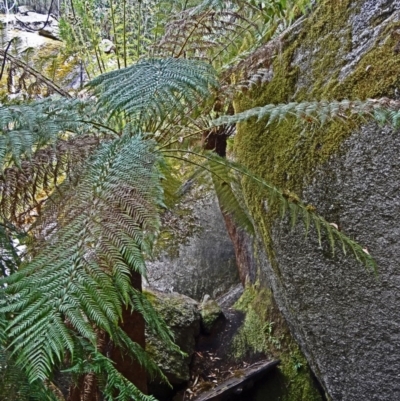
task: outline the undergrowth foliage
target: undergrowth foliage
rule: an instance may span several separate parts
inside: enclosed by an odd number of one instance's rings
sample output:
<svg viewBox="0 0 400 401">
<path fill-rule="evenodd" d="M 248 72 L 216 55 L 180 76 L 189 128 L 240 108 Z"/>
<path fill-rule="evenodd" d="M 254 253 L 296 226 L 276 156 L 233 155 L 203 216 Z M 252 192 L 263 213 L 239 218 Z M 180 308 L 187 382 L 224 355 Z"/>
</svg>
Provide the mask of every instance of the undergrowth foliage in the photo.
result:
<svg viewBox="0 0 400 401">
<path fill-rule="evenodd" d="M 169 26 L 179 26 L 182 15 L 187 15 L 190 20 L 183 29 L 195 32 L 206 43 L 215 39 L 202 31 L 223 29 L 228 39 L 218 43 L 210 57 L 197 57 L 195 44 L 198 39 L 183 41 L 178 34 L 175 50 L 165 58 L 142 58 L 129 67 L 105 73 L 92 80 L 87 87 L 90 96 L 85 100 L 54 98 L 28 103 L 0 106 L 0 242 L 2 246 L 0 293 L 0 375 L 22 382 L 17 399 L 29 399 L 31 391 L 45 400 L 62 399 L 54 379 L 54 372 L 62 371 L 97 383 L 106 400 L 154 400 L 143 394 L 119 372 L 107 353 L 105 344 L 110 341 L 129 357 L 135 358 L 152 374 L 163 376 L 141 347 L 132 341 L 121 327 L 122 313 L 125 308 L 142 314 L 149 329 L 163 340 L 167 348 L 174 348 L 172 336 L 166 325 L 138 290 L 132 287 L 132 273 L 146 274 L 144 260 L 151 252 L 160 227 L 160 214 L 179 198 L 178 176 L 172 162 L 192 164 L 197 170 L 192 179 L 206 174 L 211 176 L 223 210 L 234 218 L 237 224 L 252 233 L 257 230 L 241 195 L 241 183 L 244 178 L 257 184 L 265 200 L 265 208 L 279 208 L 282 217 L 289 216 L 293 227 L 301 219 L 308 234 L 313 225 L 320 242 L 326 233 L 333 253 L 337 246 L 350 253 L 372 270 L 376 270 L 375 261 L 365 248 L 348 237 L 293 194 L 284 191 L 250 172 L 246 167 L 204 149 L 201 141 L 212 135 L 231 135 L 235 129 L 229 126 L 251 118 L 258 118 L 268 123 L 281 121 L 292 114 L 300 121 L 324 123 L 330 119 L 346 120 L 353 113 L 398 126 L 400 102 L 387 99 L 356 101 L 311 102 L 268 105 L 233 115 L 221 115 L 227 107 L 223 104 L 218 72 L 223 74 L 239 53 L 232 50 L 245 24 L 249 24 L 263 39 L 272 33 L 257 30 L 259 26 L 238 3 L 208 0 L 189 9 L 183 8 Z M 116 56 L 121 66 L 127 64 L 130 48 L 125 53 L 123 30 L 115 34 L 121 39 Z M 159 50 L 170 52 L 172 43 L 162 35 L 169 30 L 157 32 Z M 221 56 L 213 65 L 209 64 L 221 50 L 233 51 L 226 60 Z M 138 25 L 139 48 L 145 41 L 144 26 Z M 254 2 L 250 2 L 252 12 L 261 11 Z M 213 17 L 218 18 L 214 25 L 208 25 Z M 198 53 L 208 52 L 206 44 Z M 145 53 L 136 49 L 138 58 Z M 0 380 L 0 386 L 10 385 Z"/>
</svg>

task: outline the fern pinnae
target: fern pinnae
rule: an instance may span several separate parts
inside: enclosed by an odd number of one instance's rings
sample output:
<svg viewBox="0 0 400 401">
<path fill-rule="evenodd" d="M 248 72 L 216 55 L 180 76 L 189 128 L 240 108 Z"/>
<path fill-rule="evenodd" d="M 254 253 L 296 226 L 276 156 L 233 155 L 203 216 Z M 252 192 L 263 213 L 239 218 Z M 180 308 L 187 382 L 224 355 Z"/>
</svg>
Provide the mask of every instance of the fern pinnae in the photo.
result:
<svg viewBox="0 0 400 401">
<path fill-rule="evenodd" d="M 367 268 L 372 267 L 373 271 L 376 271 L 376 262 L 362 247 L 341 232 L 335 227 L 304 204 L 295 197 L 291 200 L 291 195 L 286 196 L 274 186 L 268 183 L 261 178 L 254 175 L 243 166 L 233 162 L 221 158 L 217 155 L 212 153 L 200 153 L 189 150 L 171 149 L 162 151 L 167 153 L 171 152 L 191 154 L 211 161 L 215 163 L 223 165 L 244 176 L 248 177 L 250 180 L 258 185 L 268 193 L 268 200 L 274 202 L 278 202 L 278 207 L 282 207 L 286 215 L 286 204 L 293 219 L 292 213 L 295 209 L 296 216 L 299 214 L 303 215 L 303 221 L 306 226 L 309 219 L 304 220 L 304 215 L 308 213 L 317 230 L 319 242 L 321 245 L 321 226 L 326 231 L 333 255 L 334 254 L 335 244 L 334 234 L 340 238 L 350 246 L 355 253 L 357 257 Z"/>
<path fill-rule="evenodd" d="M 27 358 L 38 363 L 26 365 L 28 376 L 33 380 L 37 378 L 44 379 L 49 373 L 48 367 L 63 354 L 66 332 L 55 331 L 39 334 L 40 330 L 51 324 L 60 312 L 81 336 L 91 341 L 96 341 L 96 335 L 89 323 L 91 322 L 114 336 L 113 328 L 121 315 L 121 304 L 126 300 L 127 288 L 120 296 L 115 289 L 127 287 L 129 283 L 125 280 L 116 286 L 112 284 L 105 286 L 108 277 L 99 270 L 99 260 L 96 255 L 96 249 L 101 249 L 101 244 L 113 243 L 116 251 L 115 257 L 121 262 L 127 264 L 128 269 L 142 269 L 143 264 L 141 250 L 142 233 L 138 236 L 133 235 L 135 231 L 141 232 L 141 226 L 151 231 L 157 228 L 158 210 L 150 201 L 162 195 L 158 187 L 158 175 L 154 173 L 154 164 L 158 157 L 152 152 L 150 143 L 144 142 L 138 137 L 125 137 L 118 141 L 104 145 L 98 151 L 96 159 L 84 176 L 76 189 L 78 196 L 82 201 L 81 207 L 71 210 L 71 205 L 65 205 L 65 216 L 69 216 L 62 227 L 47 240 L 50 245 L 44 250 L 17 275 L 8 280 L 6 293 L 13 296 L 24 293 L 31 302 L 26 305 L 17 305 L 12 302 L 6 308 L 16 314 L 15 319 L 10 322 L 8 334 L 13 348 L 23 355 L 19 360 Z M 137 193 L 136 198 L 137 206 L 133 212 L 126 214 L 117 200 L 113 202 L 114 188 L 130 190 L 127 184 L 138 170 L 142 172 L 136 180 L 132 194 Z M 55 278 L 50 281 L 46 280 L 46 273 Z M 124 234 L 123 226 L 128 226 L 127 235 Z M 95 248 L 92 243 L 95 237 L 98 244 Z M 115 216 L 112 216 L 110 207 L 114 207 Z M 60 249 L 64 254 L 60 263 Z M 109 281 L 119 278 L 108 276 Z M 110 235 L 107 240 L 107 229 Z"/>
<path fill-rule="evenodd" d="M 348 100 L 336 101 L 302 102 L 298 103 L 294 102 L 283 104 L 272 105 L 270 104 L 260 107 L 253 108 L 231 116 L 224 116 L 216 119 L 211 122 L 212 126 L 228 124 L 235 124 L 249 119 L 256 116 L 258 120 L 267 119 L 267 125 L 292 115 L 298 118 L 304 118 L 317 121 L 322 124 L 334 119 L 342 119 L 347 118 L 353 115 L 370 116 L 374 117 L 378 121 L 382 123 L 390 122 L 395 127 L 400 115 L 400 101 L 384 98 L 379 99 L 368 99 L 364 101 L 352 101 Z"/>
<path fill-rule="evenodd" d="M 119 112 L 124 112 L 132 118 L 137 119 L 144 123 L 153 119 L 164 118 L 176 108 L 182 112 L 185 104 L 189 107 L 194 106 L 200 97 L 209 96 L 211 87 L 215 87 L 217 83 L 215 73 L 211 66 L 200 62 L 181 59 L 168 59 L 162 60 L 150 59 L 141 61 L 125 69 L 104 74 L 90 82 L 88 86 L 92 88 L 99 97 L 99 104 L 107 110 L 112 110 L 112 113 Z"/>
</svg>

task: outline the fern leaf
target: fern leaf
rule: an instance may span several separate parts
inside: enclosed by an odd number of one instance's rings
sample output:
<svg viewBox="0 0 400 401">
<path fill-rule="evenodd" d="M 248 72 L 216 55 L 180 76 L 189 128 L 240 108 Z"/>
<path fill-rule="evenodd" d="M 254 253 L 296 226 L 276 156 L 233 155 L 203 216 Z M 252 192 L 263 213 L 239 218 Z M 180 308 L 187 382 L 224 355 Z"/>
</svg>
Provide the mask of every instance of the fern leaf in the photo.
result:
<svg viewBox="0 0 400 401">
<path fill-rule="evenodd" d="M 18 355 L 18 363 L 22 363 L 30 380 L 43 380 L 48 377 L 55 362 L 62 361 L 67 348 L 73 353 L 72 329 L 94 345 L 97 337 L 91 325 L 95 325 L 109 334 L 112 339 L 115 335 L 114 327 L 120 318 L 122 305 L 126 303 L 126 294 L 131 294 L 129 271 L 135 270 L 145 275 L 142 250 L 148 248 L 146 232 L 154 232 L 159 228 L 157 204 L 162 195 L 159 184 L 160 176 L 155 168 L 158 158 L 152 150 L 152 143 L 136 136 L 122 138 L 102 146 L 93 157 L 92 162 L 73 191 L 78 203 L 61 202 L 58 209 L 49 208 L 49 216 L 45 213 L 36 226 L 37 232 L 45 231 L 48 224 L 56 224 L 58 228 L 45 238 L 42 251 L 15 274 L 3 280 L 7 285 L 3 290 L 7 303 L 0 308 L 0 313 L 12 313 L 14 317 L 9 324 L 7 330 L 11 350 Z M 124 266 L 123 272 L 115 275 L 114 262 Z M 114 250 L 111 254 L 107 253 L 110 248 Z"/>
<path fill-rule="evenodd" d="M 212 121 L 213 126 L 238 123 L 254 117 L 259 120 L 265 119 L 268 125 L 277 121 L 281 121 L 288 116 L 293 115 L 297 118 L 314 121 L 315 120 L 322 124 L 333 119 L 344 119 L 354 115 L 369 116 L 374 118 L 380 123 L 390 123 L 396 128 L 400 119 L 400 101 L 384 98 L 379 99 L 369 99 L 365 101 L 352 101 L 348 100 L 338 101 L 329 101 L 293 103 L 273 105 L 269 104 L 262 107 L 258 107 L 230 116 L 223 116 Z"/>
<path fill-rule="evenodd" d="M 197 104 L 200 100 L 209 96 L 211 88 L 217 86 L 216 73 L 210 65 L 198 61 L 168 58 L 170 59 L 153 59 L 143 60 L 127 68 L 101 75 L 90 82 L 88 86 L 93 89 L 98 98 L 99 105 L 112 115 L 118 112 L 123 112 L 140 124 L 145 124 L 154 121 L 164 121 L 171 118 L 177 114 L 182 114 Z"/>
<path fill-rule="evenodd" d="M 295 224 L 298 216 L 302 216 L 305 227 L 307 232 L 311 221 L 313 223 L 318 234 L 319 241 L 321 244 L 321 231 L 324 230 L 328 237 L 333 254 L 336 246 L 335 236 L 339 240 L 340 244 L 352 250 L 356 259 L 362 262 L 366 267 L 371 269 L 376 273 L 376 263 L 372 256 L 360 245 L 333 226 L 322 217 L 315 212 L 314 208 L 308 206 L 301 202 L 297 196 L 283 192 L 273 185 L 267 182 L 260 177 L 255 175 L 243 166 L 239 164 L 220 157 L 214 153 L 201 153 L 188 150 L 170 149 L 162 151 L 168 155 L 170 153 L 178 153 L 192 155 L 203 158 L 213 163 L 221 165 L 227 171 L 231 170 L 247 178 L 260 187 L 260 193 L 264 193 L 266 198 L 265 202 L 268 208 L 275 206 L 282 211 L 282 219 L 288 211 L 293 224 Z"/>
<path fill-rule="evenodd" d="M 224 212 L 232 215 L 236 223 L 239 226 L 243 228 L 251 234 L 254 234 L 254 227 L 245 207 L 243 207 L 243 202 L 239 198 L 239 191 L 237 190 L 238 182 L 233 171 L 225 164 L 216 163 L 212 160 L 209 160 L 209 170 L 212 174 L 214 186 L 222 212 Z"/>
<path fill-rule="evenodd" d="M 93 114 L 93 104 L 89 102 L 84 102 L 75 100 L 53 99 L 47 99 L 29 104 L 6 106 L 0 106 L 0 165 L 2 170 L 10 164 L 15 164 L 20 167 L 23 157 L 28 158 L 32 157 L 33 149 L 38 149 L 55 144 L 57 140 L 72 132 L 76 135 L 88 134 L 94 127 L 81 121 Z"/>
</svg>

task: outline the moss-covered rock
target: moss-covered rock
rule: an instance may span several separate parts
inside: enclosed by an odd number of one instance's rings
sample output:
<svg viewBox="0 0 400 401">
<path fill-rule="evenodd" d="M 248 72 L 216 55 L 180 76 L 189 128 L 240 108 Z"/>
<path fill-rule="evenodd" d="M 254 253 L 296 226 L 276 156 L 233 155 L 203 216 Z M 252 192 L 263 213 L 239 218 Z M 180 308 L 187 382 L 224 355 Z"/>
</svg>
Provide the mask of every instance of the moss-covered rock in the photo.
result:
<svg viewBox="0 0 400 401">
<path fill-rule="evenodd" d="M 209 334 L 217 320 L 223 315 L 222 309 L 214 299 L 210 299 L 207 295 L 200 305 L 201 322 L 201 326 L 203 330 L 206 334 Z"/>
<path fill-rule="evenodd" d="M 198 310 L 198 303 L 189 297 L 175 293 L 169 293 L 167 294 L 152 290 L 147 289 L 144 293 L 151 302 L 155 309 L 165 321 L 174 334 L 175 342 L 186 355 L 182 355 L 179 351 L 174 352 L 166 349 L 162 342 L 156 338 L 149 332 L 146 333 L 146 350 L 151 355 L 168 379 L 172 385 L 181 384 L 188 381 L 190 377 L 190 372 L 189 367 L 195 347 L 195 338 L 200 334 L 200 314 Z"/>
<path fill-rule="evenodd" d="M 235 141 L 236 158 L 253 171 L 284 190 L 295 193 L 314 206 L 327 220 L 336 224 L 346 233 L 368 248 L 378 261 L 379 278 L 373 277 L 349 257 L 340 254 L 333 257 L 328 246 L 319 247 L 315 232 L 311 232 L 306 242 L 303 227 L 297 225 L 292 231 L 278 217 L 277 210 L 266 210 L 263 194 L 249 181 L 244 182 L 245 194 L 269 257 L 263 267 L 278 304 L 315 373 L 332 400 L 392 400 L 400 397 L 395 381 L 389 379 L 400 367 L 400 359 L 393 351 L 400 345 L 397 331 L 392 322 L 397 321 L 400 304 L 397 300 L 400 287 L 397 283 L 400 236 L 397 229 L 400 223 L 397 211 L 400 203 L 397 183 L 400 179 L 400 168 L 398 160 L 399 134 L 388 127 L 384 128 L 356 117 L 345 122 L 333 122 L 320 127 L 309 121 L 299 121 L 294 118 L 266 127 L 264 122 L 250 121 L 239 125 Z M 271 81 L 239 96 L 235 105 L 237 111 L 271 103 L 327 99 L 362 99 L 396 95 L 400 86 L 399 61 L 400 2 L 387 0 L 319 1 L 315 9 L 295 31 L 286 35 L 269 65 Z"/>
<path fill-rule="evenodd" d="M 285 321 L 276 305 L 270 290 L 256 286 L 247 286 L 242 296 L 235 305 L 236 309 L 245 312 L 245 321 L 235 337 L 233 343 L 233 352 L 236 358 L 241 358 L 248 353 L 263 353 L 272 358 L 280 360 L 279 371 L 276 375 L 269 376 L 253 393 L 249 399 L 268 401 L 322 401 L 322 397 L 314 382 L 312 373 L 305 358 L 296 342 L 293 338 Z"/>
</svg>

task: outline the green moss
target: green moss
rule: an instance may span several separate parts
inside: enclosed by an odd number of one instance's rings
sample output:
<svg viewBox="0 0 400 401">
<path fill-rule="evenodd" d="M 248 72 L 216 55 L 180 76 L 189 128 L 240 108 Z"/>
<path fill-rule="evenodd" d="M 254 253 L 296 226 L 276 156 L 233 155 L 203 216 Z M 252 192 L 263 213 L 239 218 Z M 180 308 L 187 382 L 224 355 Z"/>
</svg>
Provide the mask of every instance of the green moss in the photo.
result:
<svg viewBox="0 0 400 401">
<path fill-rule="evenodd" d="M 200 307 L 201 322 L 203 329 L 206 333 L 210 333 L 214 325 L 219 318 L 222 314 L 222 310 L 216 301 L 210 299 L 203 302 Z"/>
<path fill-rule="evenodd" d="M 263 383 L 252 399 L 259 399 L 265 401 L 321 401 L 322 397 L 316 388 L 308 364 L 299 347 L 293 339 L 287 326 L 276 306 L 271 292 L 265 288 L 261 289 L 256 285 L 246 287 L 245 292 L 235 305 L 235 308 L 242 311 L 246 314 L 244 323 L 235 338 L 233 344 L 235 357 L 240 358 L 249 353 L 264 353 L 273 358 L 281 360 L 278 373 Z"/>
<path fill-rule="evenodd" d="M 342 72 L 347 63 L 346 56 L 352 48 L 352 30 L 348 23 L 352 14 L 358 11 L 361 1 L 342 0 L 338 1 L 324 0 L 305 23 L 300 33 L 287 39 L 282 51 L 273 62 L 274 76 L 270 82 L 236 98 L 235 107 L 237 112 L 262 105 L 292 101 L 307 101 L 327 99 L 363 99 L 393 96 L 395 89 L 400 86 L 399 61 L 400 35 L 397 34 L 400 22 L 393 22 L 384 28 L 369 51 L 365 54 L 346 76 Z M 255 173 L 284 190 L 302 196 L 302 189 L 310 183 L 317 168 L 339 151 L 344 141 L 359 128 L 363 121 L 357 116 L 345 122 L 332 122 L 321 127 L 291 118 L 279 124 L 266 125 L 265 121 L 258 122 L 254 120 L 239 124 L 235 140 L 234 151 L 237 159 Z M 274 309 L 271 295 L 265 290 L 260 292 L 248 288 L 236 307 L 246 311 L 245 323 L 235 342 L 236 347 L 235 354 L 239 355 L 249 348 L 257 352 L 261 348 L 282 361 L 279 373 L 270 387 L 266 382 L 264 396 L 259 400 L 308 400 L 319 399 L 312 382 L 307 364 L 298 346 L 291 336 L 281 317 L 270 315 Z M 280 274 L 270 233 L 273 224 L 277 217 L 277 209 L 266 212 L 263 201 L 265 197 L 248 179 L 243 185 L 246 199 L 254 218 L 257 222 L 272 265 L 278 278 Z M 305 56 L 297 63 L 300 54 Z M 284 395 L 272 395 L 283 391 Z"/>
<path fill-rule="evenodd" d="M 400 85 L 400 75 L 397 70 L 400 63 L 400 55 L 397 50 L 400 38 L 397 34 L 400 22 L 394 22 L 385 27 L 371 48 L 356 65 L 350 74 L 340 79 L 342 70 L 347 62 L 345 57 L 352 48 L 352 30 L 348 23 L 350 16 L 360 8 L 361 1 L 340 0 L 335 2 L 324 0 L 317 8 L 304 24 L 300 33 L 295 36 L 287 38 L 281 53 L 277 54 L 272 66 L 274 74 L 271 82 L 239 96 L 236 100 L 235 108 L 238 112 L 254 107 L 272 103 L 279 103 L 291 101 L 308 101 L 326 99 L 363 99 L 393 95 L 395 88 Z M 234 151 L 238 161 L 249 167 L 252 171 L 283 190 L 302 196 L 302 190 L 312 180 L 314 171 L 334 154 L 338 152 L 344 140 L 360 127 L 362 120 L 356 116 L 345 122 L 332 122 L 320 127 L 306 121 L 298 121 L 293 117 L 281 123 L 268 126 L 262 121 L 250 120 L 239 125 L 235 141 Z M 263 204 L 263 197 L 258 188 L 248 180 L 244 184 L 245 195 L 255 221 L 260 222 L 259 226 L 272 263 L 278 276 L 270 234 L 271 226 L 277 215 L 277 210 L 270 210 L 267 214 Z M 296 63 L 300 53 L 303 57 L 302 61 Z"/>
</svg>

